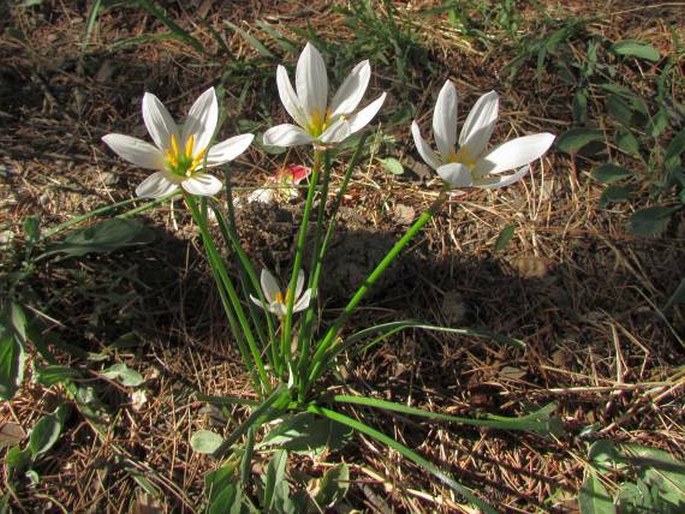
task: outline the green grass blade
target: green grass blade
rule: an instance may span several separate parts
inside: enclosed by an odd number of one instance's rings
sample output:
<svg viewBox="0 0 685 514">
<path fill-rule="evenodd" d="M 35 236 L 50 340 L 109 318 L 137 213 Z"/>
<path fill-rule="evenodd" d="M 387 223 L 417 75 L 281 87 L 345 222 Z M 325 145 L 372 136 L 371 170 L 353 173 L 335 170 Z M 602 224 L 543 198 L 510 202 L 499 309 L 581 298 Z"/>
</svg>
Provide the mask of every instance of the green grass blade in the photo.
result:
<svg viewBox="0 0 685 514">
<path fill-rule="evenodd" d="M 204 54 L 206 52 L 202 43 L 168 17 L 162 8 L 158 7 L 155 3 L 149 0 L 138 0 L 137 2 L 140 7 L 155 17 L 167 27 L 177 39 L 179 39 L 187 43 L 199 52 Z"/>
<path fill-rule="evenodd" d="M 249 43 L 260 55 L 269 59 L 276 59 L 275 55 L 260 41 L 248 32 L 229 21 L 225 20 L 224 23 L 230 28 L 234 31 L 241 35 L 245 41 Z"/>
<path fill-rule="evenodd" d="M 91 36 L 100 13 L 102 5 L 102 0 L 94 0 L 89 11 L 86 23 L 86 28 L 83 41 L 81 44 L 81 49 L 84 50 L 86 49 L 90 41 Z"/>
<path fill-rule="evenodd" d="M 376 333 L 381 333 L 376 338 L 360 347 L 360 351 L 365 350 L 372 346 L 381 342 L 390 336 L 400 331 L 408 329 L 415 329 L 432 331 L 487 339 L 495 342 L 512 346 L 518 348 L 525 348 L 525 343 L 521 340 L 512 338 L 480 329 L 446 327 L 407 320 L 401 320 L 399 321 L 386 323 L 366 328 L 346 338 L 343 344 L 333 349 L 337 353 L 348 350 L 365 338 Z"/>
<path fill-rule="evenodd" d="M 361 433 L 373 438 L 389 447 L 433 475 L 454 491 L 461 495 L 484 512 L 488 514 L 497 514 L 497 511 L 477 497 L 472 491 L 458 483 L 447 474 L 439 469 L 423 457 L 418 454 L 387 435 L 367 425 L 345 415 L 332 410 L 316 406 L 309 406 L 309 411 L 345 425 Z"/>
<path fill-rule="evenodd" d="M 480 426 L 505 430 L 519 430 L 530 431 L 543 434 L 549 434 L 552 430 L 550 426 L 550 416 L 557 404 L 551 403 L 528 415 L 516 418 L 502 416 L 488 415 L 481 419 L 460 417 L 428 411 L 393 402 L 360 396 L 340 395 L 334 395 L 333 400 L 339 403 L 359 405 L 425 418 L 438 421 L 446 421 L 475 426 Z"/>
<path fill-rule="evenodd" d="M 286 52 L 290 54 L 297 54 L 298 48 L 294 42 L 285 36 L 273 27 L 264 21 L 259 20 L 255 23 L 266 33 Z"/>
</svg>

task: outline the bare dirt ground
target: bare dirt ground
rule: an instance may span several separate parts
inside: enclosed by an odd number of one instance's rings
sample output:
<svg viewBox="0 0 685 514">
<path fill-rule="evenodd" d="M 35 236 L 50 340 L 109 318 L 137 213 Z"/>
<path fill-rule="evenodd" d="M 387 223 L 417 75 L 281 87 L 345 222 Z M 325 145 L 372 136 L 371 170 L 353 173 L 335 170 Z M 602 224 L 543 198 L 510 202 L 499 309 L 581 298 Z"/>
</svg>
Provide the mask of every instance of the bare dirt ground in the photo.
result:
<svg viewBox="0 0 685 514">
<path fill-rule="evenodd" d="M 575 512 L 589 442 L 602 438 L 652 445 L 684 458 L 682 307 L 660 312 L 683 275 L 685 234 L 683 218 L 673 220 L 664 237 L 646 240 L 630 236 L 624 228 L 632 203 L 598 209 L 602 187 L 588 176 L 593 162 L 551 151 L 523 182 L 498 192 L 475 191 L 453 198 L 392 269 L 354 321 L 355 325 L 409 317 L 450 326 L 480 327 L 523 340 L 525 351 L 462 337 L 409 332 L 345 364 L 346 390 L 458 415 L 486 412 L 517 415 L 527 406 L 556 402 L 565 430 L 560 438 L 422 423 L 362 410 L 356 414 L 439 464 L 503 512 Z M 14 270 L 20 261 L 23 219 L 36 214 L 46 228 L 101 206 L 130 197 L 147 173 L 116 158 L 99 139 L 109 131 L 147 137 L 140 114 L 141 94 L 151 90 L 179 117 L 210 84 L 225 87 L 221 103 L 225 117 L 219 137 L 237 133 L 247 126 L 259 133 L 286 116 L 275 93 L 275 61 L 264 58 L 238 34 L 226 28 L 225 20 L 252 31 L 260 19 L 301 44 L 309 24 L 323 41 L 354 41 L 356 29 L 340 11 L 323 2 L 163 2 L 171 18 L 205 45 L 207 55 L 178 40 L 161 39 L 114 47 L 113 42 L 168 31 L 158 20 L 138 8 L 118 6 L 103 9 L 86 45 L 87 2 L 45 1 L 33 7 L 2 6 L 0 62 L 0 229 L 13 232 L 13 250 L 4 250 L 3 274 Z M 226 328 L 197 234 L 181 202 L 157 208 L 142 217 L 156 234 L 155 244 L 110 255 L 41 263 L 22 293 L 42 314 L 46 337 L 93 352 L 109 348 L 107 364 L 121 361 L 144 374 L 145 402 L 134 402 L 129 389 L 100 381 L 98 388 L 110 414 L 110 431 L 98 435 L 78 413 L 73 412 L 58 446 L 37 465 L 41 483 L 14 492 L 8 503 L 18 512 L 196 512 L 202 509 L 204 474 L 217 463 L 190 450 L 189 438 L 197 429 L 226 426 L 193 393 L 250 397 L 249 383 Z M 357 54 L 354 62 L 370 57 L 374 73 L 368 99 L 383 90 L 391 92 L 379 121 L 397 141 L 386 151 L 415 170 L 395 177 L 369 158 L 360 165 L 345 204 L 324 293 L 327 309 L 339 308 L 356 284 L 438 192 L 439 182 L 417 163 L 407 121 L 393 124 L 393 111 L 411 103 L 426 127 L 436 94 L 445 79 L 454 79 L 464 106 L 492 88 L 502 95 L 502 112 L 494 140 L 545 130 L 560 134 L 571 125 L 569 95 L 551 73 L 536 87 L 533 64 L 524 66 L 512 84 L 500 72 L 516 51 L 496 29 L 485 39 L 452 28 L 445 13 L 422 15 L 434 2 L 395 3 L 418 43 L 421 53 L 408 57 L 407 82 L 397 80 L 395 62 Z M 461 512 L 445 489 L 420 470 L 366 437 L 357 437 L 346 448 L 314 459 L 301 458 L 296 467 L 314 476 L 341 459 L 350 464 L 352 487 L 341 512 L 352 507 L 368 512 Z M 665 54 L 673 51 L 671 33 L 683 34 L 683 4 L 671 3 L 658 10 L 631 2 L 592 2 L 594 17 L 587 29 L 615 39 L 643 39 Z M 261 264 L 289 269 L 300 202 L 272 209 L 250 208 L 239 214 L 240 230 L 248 251 Z M 65 398 L 62 390 L 33 383 L 30 372 L 16 399 L 0 406 L 0 422 L 28 428 Z M 277 170 L 283 159 L 253 147 L 231 169 L 237 187 L 254 188 Z M 588 2 L 544 2 L 556 16 L 584 16 Z M 493 250 L 499 233 L 512 224 L 516 234 L 503 252 Z M 521 4 L 522 31 L 535 26 L 536 7 Z M 210 28 L 224 35 L 230 52 L 220 53 Z M 288 162 L 308 162 L 306 151 L 289 152 Z M 581 429 L 597 425 L 590 438 L 581 438 Z M 85 369 L 97 370 L 98 363 L 74 362 Z M 338 178 L 344 169 L 344 155 L 336 166 Z M 471 8 L 474 21 L 484 15 Z"/>
</svg>

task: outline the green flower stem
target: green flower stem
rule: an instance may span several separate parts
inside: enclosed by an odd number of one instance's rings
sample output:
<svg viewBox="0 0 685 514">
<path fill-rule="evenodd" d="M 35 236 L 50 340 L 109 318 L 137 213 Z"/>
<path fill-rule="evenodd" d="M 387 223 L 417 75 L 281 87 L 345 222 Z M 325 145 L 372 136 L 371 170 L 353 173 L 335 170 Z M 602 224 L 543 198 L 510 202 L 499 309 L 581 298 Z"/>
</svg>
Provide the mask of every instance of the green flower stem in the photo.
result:
<svg viewBox="0 0 685 514">
<path fill-rule="evenodd" d="M 295 289 L 300 268 L 302 263 L 308 229 L 309 221 L 311 214 L 319 175 L 322 165 L 324 152 L 320 150 L 314 150 L 314 162 L 311 173 L 309 186 L 302 219 L 298 233 L 296 245 L 296 249 L 291 278 L 288 288 L 287 301 L 287 311 L 282 326 L 283 330 L 281 335 L 282 339 L 282 345 L 281 352 L 287 362 L 290 363 L 290 355 L 291 351 L 290 344 L 292 337 L 292 324 Z"/>
<path fill-rule="evenodd" d="M 239 299 L 207 226 L 206 220 L 192 195 L 184 194 L 186 201 L 190 207 L 194 219 L 198 225 L 209 261 L 213 271 L 232 332 L 236 338 L 241 355 L 246 366 L 253 376 L 257 390 L 260 394 L 269 388 L 269 380 L 258 348 Z M 250 361 L 255 364 L 257 376 L 254 376 L 255 370 L 253 366 L 249 365 Z M 249 353 L 242 338 L 244 336 L 247 341 Z"/>
<path fill-rule="evenodd" d="M 328 248 L 328 244 L 333 233 L 337 218 L 337 214 L 355 167 L 365 143 L 367 136 L 363 134 L 348 164 L 341 184 L 334 200 L 326 233 L 320 245 L 315 247 L 313 268 L 310 278 L 309 286 L 313 290 L 312 302 L 314 306 L 306 311 L 300 333 L 300 339 L 303 345 L 298 364 L 298 377 L 306 377 L 310 356 L 311 338 L 311 329 L 316 309 L 315 299 L 318 295 L 318 288 L 323 261 Z M 317 221 L 317 244 L 321 233 L 326 206 L 322 202 L 319 206 L 319 217 Z M 304 401 L 306 394 L 306 386 L 308 381 L 300 379 L 298 385 L 298 392 L 300 401 Z M 325 159 L 324 168 L 324 182 L 327 191 L 330 168 L 330 163 Z"/>
<path fill-rule="evenodd" d="M 312 360 L 312 366 L 309 376 L 309 384 L 313 383 L 326 369 L 324 365 L 327 363 L 327 352 L 336 339 L 342 327 L 371 287 L 377 281 L 387 268 L 397 257 L 402 250 L 416 235 L 422 228 L 435 214 L 442 206 L 448 197 L 448 189 L 444 188 L 436 199 L 431 205 L 414 223 L 386 255 L 366 279 L 329 329 L 319 344 Z"/>
<path fill-rule="evenodd" d="M 312 289 L 311 301 L 304 314 L 298 338 L 298 349 L 299 357 L 295 379 L 298 384 L 305 382 L 300 378 L 305 377 L 306 363 L 309 357 L 311 345 L 311 328 L 317 308 L 318 288 L 322 259 L 319 252 L 321 243 L 321 237 L 323 230 L 323 221 L 325 217 L 325 211 L 330 179 L 331 166 L 330 161 L 330 154 L 329 150 L 324 150 L 323 163 L 323 176 L 320 190 L 316 224 L 311 252 L 314 257 L 308 280 L 308 287 Z"/>
<path fill-rule="evenodd" d="M 215 215 L 226 244 L 232 248 L 237 256 L 242 266 L 243 273 L 241 277 L 241 281 L 244 290 L 248 290 L 243 276 L 247 275 L 249 282 L 249 289 L 254 290 L 262 302 L 265 302 L 259 281 L 255 271 L 249 259 L 242 246 L 235 230 L 235 224 L 230 221 L 231 219 L 229 214 L 229 222 L 227 223 L 220 209 L 214 205 L 210 205 Z M 270 313 L 266 312 L 267 332 L 265 335 L 261 319 L 261 310 L 258 310 L 251 302 L 247 302 L 250 314 L 261 342 L 268 353 L 270 363 L 276 367 L 276 371 L 279 372 L 277 365 L 280 361 L 273 352 L 277 351 L 274 334 L 275 334 L 272 317 Z"/>
</svg>

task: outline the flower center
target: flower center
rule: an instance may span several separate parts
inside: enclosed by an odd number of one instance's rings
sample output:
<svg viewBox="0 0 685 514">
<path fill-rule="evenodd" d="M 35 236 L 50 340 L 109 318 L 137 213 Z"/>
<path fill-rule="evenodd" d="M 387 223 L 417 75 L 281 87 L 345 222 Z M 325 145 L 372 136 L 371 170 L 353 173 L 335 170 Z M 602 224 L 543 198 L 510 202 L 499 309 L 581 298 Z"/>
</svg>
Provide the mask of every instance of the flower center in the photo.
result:
<svg viewBox="0 0 685 514">
<path fill-rule="evenodd" d="M 274 301 L 282 305 L 286 305 L 289 298 L 288 293 L 287 291 L 285 295 L 280 291 L 278 291 L 275 296 Z"/>
<path fill-rule="evenodd" d="M 203 163 L 206 152 L 206 148 L 196 153 L 195 148 L 195 135 L 189 136 L 182 151 L 179 147 L 176 137 L 173 133 L 170 139 L 170 144 L 165 151 L 165 158 L 167 169 L 173 174 L 180 177 L 191 177 L 194 171 Z"/>
<path fill-rule="evenodd" d="M 330 123 L 330 108 L 324 113 L 320 112 L 319 110 L 315 110 L 309 117 L 309 125 L 308 130 L 311 136 L 318 137 L 323 133 Z"/>
<path fill-rule="evenodd" d="M 465 166 L 472 171 L 475 167 L 477 160 L 470 152 L 467 147 L 462 147 L 456 152 L 452 152 L 447 156 L 446 161 L 450 163 L 459 163 Z"/>
</svg>

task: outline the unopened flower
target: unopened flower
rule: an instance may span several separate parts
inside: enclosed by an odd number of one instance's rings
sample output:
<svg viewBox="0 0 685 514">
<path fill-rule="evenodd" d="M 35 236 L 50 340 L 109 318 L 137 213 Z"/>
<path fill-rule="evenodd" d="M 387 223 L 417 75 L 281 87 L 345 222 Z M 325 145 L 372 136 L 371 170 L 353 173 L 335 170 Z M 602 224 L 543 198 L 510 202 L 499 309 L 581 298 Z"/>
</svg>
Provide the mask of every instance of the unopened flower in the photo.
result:
<svg viewBox="0 0 685 514">
<path fill-rule="evenodd" d="M 260 280 L 262 290 L 266 303 L 251 295 L 250 298 L 255 304 L 281 318 L 285 316 L 287 312 L 287 306 L 289 299 L 287 290 L 283 293 L 276 279 L 267 269 L 262 269 Z M 311 289 L 307 289 L 303 294 L 304 280 L 304 273 L 301 269 L 298 274 L 294 295 L 295 299 L 293 306 L 293 313 L 301 311 L 307 308 L 311 299 Z"/>
<path fill-rule="evenodd" d="M 237 197 L 233 204 L 237 206 L 244 204 L 242 202 L 253 203 L 263 203 L 268 205 L 279 201 L 286 202 L 298 198 L 298 185 L 311 174 L 311 168 L 301 165 L 291 165 L 281 169 L 276 175 L 269 178 L 264 186 L 253 191 L 243 199 Z"/>
<path fill-rule="evenodd" d="M 543 155 L 550 148 L 555 136 L 547 132 L 520 137 L 507 142 L 484 154 L 495 126 L 498 115 L 498 97 L 496 92 L 492 91 L 480 97 L 468 115 L 457 140 L 457 92 L 453 84 L 448 80 L 439 93 L 432 119 L 433 133 L 438 151 L 432 150 L 421 135 L 418 123 L 414 121 L 411 128 L 416 147 L 424 161 L 435 170 L 442 179 L 456 187 L 500 188 L 511 184 L 522 178 L 529 170 L 529 164 Z M 507 175 L 501 174 L 514 168 L 517 172 Z"/>
<path fill-rule="evenodd" d="M 355 112 L 368 86 L 371 72 L 368 59 L 356 65 L 328 104 L 328 80 L 324 62 L 319 52 L 311 43 L 307 43 L 299 58 L 296 68 L 295 85 L 294 90 L 284 66 L 277 66 L 277 84 L 280 98 L 286 110 L 297 124 L 281 124 L 267 130 L 264 135 L 264 144 L 285 147 L 307 144 L 318 146 L 328 146 L 342 141 L 368 124 L 380 109 L 386 97 L 386 92 L 360 111 Z"/>
<path fill-rule="evenodd" d="M 143 119 L 155 146 L 142 140 L 122 134 L 108 134 L 101 139 L 122 158 L 144 168 L 158 170 L 140 184 L 136 189 L 136 194 L 141 197 L 157 198 L 172 193 L 181 187 L 190 194 L 210 196 L 219 192 L 222 187 L 222 182 L 204 171 L 205 167 L 219 166 L 236 158 L 246 150 L 254 138 L 253 134 L 244 134 L 233 137 L 209 147 L 218 122 L 218 104 L 214 88 L 210 88 L 197 99 L 191 108 L 183 125 L 178 126 L 160 100 L 153 94 L 145 93 L 142 104 Z"/>
</svg>

